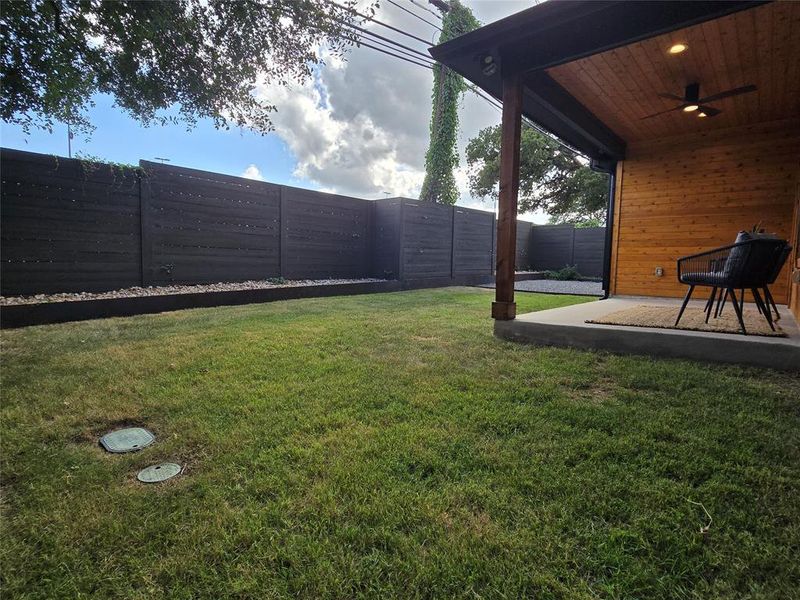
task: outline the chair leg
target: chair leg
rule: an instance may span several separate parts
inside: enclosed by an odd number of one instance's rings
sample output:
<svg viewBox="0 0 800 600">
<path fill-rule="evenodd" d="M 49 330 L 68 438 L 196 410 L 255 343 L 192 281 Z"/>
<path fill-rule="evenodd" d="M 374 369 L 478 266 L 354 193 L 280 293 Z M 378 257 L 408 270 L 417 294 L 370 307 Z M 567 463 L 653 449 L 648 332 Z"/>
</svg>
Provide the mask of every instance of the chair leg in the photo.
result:
<svg viewBox="0 0 800 600">
<path fill-rule="evenodd" d="M 714 300 L 717 292 L 718 287 L 713 287 L 712 290 L 711 295 L 707 303 L 706 310 L 706 314 L 705 323 L 708 323 L 714 304 Z"/>
<path fill-rule="evenodd" d="M 712 303 L 712 299 L 714 292 L 716 288 L 712 287 L 711 292 L 711 294 L 707 299 L 706 303 L 704 307 L 704 312 L 708 312 L 709 305 Z"/>
<path fill-rule="evenodd" d="M 721 311 L 721 304 L 723 300 L 723 297 L 727 297 L 727 290 L 721 290 L 717 298 L 716 307 L 714 313 L 714 318 L 717 319 Z"/>
<path fill-rule="evenodd" d="M 719 315 L 721 316 L 725 307 L 727 299 L 728 299 L 729 291 L 730 290 L 726 289 L 724 294 L 723 295 L 722 302 L 719 308 Z"/>
<path fill-rule="evenodd" d="M 775 329 L 772 318 L 771 310 L 768 306 L 767 307 L 762 299 L 758 289 L 752 287 L 752 292 L 757 305 L 760 309 L 761 314 L 763 314 L 773 332 Z"/>
<path fill-rule="evenodd" d="M 743 334 L 747 335 L 746 329 L 744 323 L 742 314 L 742 310 L 739 303 L 736 298 L 735 291 L 731 288 L 729 291 L 731 295 L 732 299 L 732 303 Z M 742 298 L 745 292 L 742 289 Z"/>
<path fill-rule="evenodd" d="M 695 285 L 690 285 L 681 307 L 678 314 L 675 324 L 677 326 L 681 318 L 690 299 L 694 289 Z"/>
<path fill-rule="evenodd" d="M 768 307 L 771 306 L 775 312 L 775 316 L 774 321 L 778 321 L 781 317 L 772 295 L 767 285 L 763 289 L 766 302 Z"/>
<path fill-rule="evenodd" d="M 743 313 L 744 308 L 745 294 L 745 290 L 743 287 L 741 290 L 741 297 L 739 307 L 740 305 L 740 311 L 742 311 Z"/>
</svg>

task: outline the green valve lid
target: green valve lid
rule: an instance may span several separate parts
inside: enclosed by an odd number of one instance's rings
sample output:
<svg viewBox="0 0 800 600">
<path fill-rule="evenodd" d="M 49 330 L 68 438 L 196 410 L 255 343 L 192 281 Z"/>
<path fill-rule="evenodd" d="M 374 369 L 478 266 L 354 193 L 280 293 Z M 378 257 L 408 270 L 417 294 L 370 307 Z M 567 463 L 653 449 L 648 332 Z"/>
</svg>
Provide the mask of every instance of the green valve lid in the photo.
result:
<svg viewBox="0 0 800 600">
<path fill-rule="evenodd" d="M 155 440 L 155 436 L 149 431 L 143 428 L 137 427 L 115 430 L 101 437 L 100 443 L 108 452 L 117 453 L 123 453 L 137 451 L 142 449 L 152 444 Z"/>
<path fill-rule="evenodd" d="M 155 483 L 164 481 L 180 474 L 182 468 L 180 465 L 173 463 L 161 463 L 161 464 L 150 466 L 140 471 L 137 476 L 138 480 L 145 483 Z"/>
</svg>

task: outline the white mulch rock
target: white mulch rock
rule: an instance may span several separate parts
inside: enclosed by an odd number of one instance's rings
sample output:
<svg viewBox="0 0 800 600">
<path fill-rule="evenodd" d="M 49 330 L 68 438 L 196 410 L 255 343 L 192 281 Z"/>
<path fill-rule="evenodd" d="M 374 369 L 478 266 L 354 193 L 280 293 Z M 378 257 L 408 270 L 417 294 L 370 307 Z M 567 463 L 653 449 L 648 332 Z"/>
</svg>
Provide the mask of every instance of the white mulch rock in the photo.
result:
<svg viewBox="0 0 800 600">
<path fill-rule="evenodd" d="M 375 283 L 387 281 L 382 279 L 368 278 L 361 279 L 331 279 L 309 280 L 287 280 L 283 282 L 274 282 L 266 280 L 252 280 L 241 282 L 218 283 L 197 285 L 175 285 L 152 287 L 133 287 L 112 291 L 95 293 L 83 292 L 73 293 L 39 294 L 31 296 L 6 297 L 0 296 L 0 306 L 3 306 L 103 299 L 127 298 L 179 294 L 216 292 L 250 290 L 280 288 L 363 283 Z"/>
<path fill-rule="evenodd" d="M 515 291 L 521 291 L 576 295 L 599 296 L 603 295 L 602 282 L 569 280 L 565 281 L 557 280 L 526 280 L 515 282 Z M 484 286 L 494 288 L 494 283 Z"/>
</svg>

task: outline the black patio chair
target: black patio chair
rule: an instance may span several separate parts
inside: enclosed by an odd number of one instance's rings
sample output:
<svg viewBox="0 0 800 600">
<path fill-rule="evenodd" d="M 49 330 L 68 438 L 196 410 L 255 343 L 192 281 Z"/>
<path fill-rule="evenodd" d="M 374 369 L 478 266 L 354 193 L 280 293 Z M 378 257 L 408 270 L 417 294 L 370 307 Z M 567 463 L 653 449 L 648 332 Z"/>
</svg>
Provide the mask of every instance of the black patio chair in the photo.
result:
<svg viewBox="0 0 800 600">
<path fill-rule="evenodd" d="M 696 286 L 711 287 L 711 293 L 705 305 L 706 323 L 709 320 L 718 291 L 724 299 L 730 298 L 743 334 L 747 334 L 742 315 L 744 290 L 749 289 L 753 294 L 756 304 L 774 331 L 774 326 L 770 309 L 766 305 L 759 291 L 766 287 L 773 274 L 777 260 L 787 245 L 784 240 L 764 238 L 755 238 L 678 259 L 678 280 L 689 287 L 675 323 L 677 327 Z M 736 289 L 742 290 L 741 303 L 736 295 Z"/>
<path fill-rule="evenodd" d="M 764 296 L 764 303 L 767 307 L 771 307 L 775 314 L 773 321 L 778 321 L 781 317 L 773 297 L 770 291 L 769 286 L 775 283 L 779 274 L 792 251 L 792 246 L 784 241 L 783 248 L 775 254 L 775 261 L 770 274 L 766 283 L 761 290 Z M 714 316 L 721 315 L 724 309 L 728 295 L 724 293 L 723 297 L 718 300 L 718 305 Z M 742 288 L 740 298 L 740 308 L 743 307 L 745 289 Z M 756 303 L 758 311 L 761 315 L 761 307 Z"/>
</svg>

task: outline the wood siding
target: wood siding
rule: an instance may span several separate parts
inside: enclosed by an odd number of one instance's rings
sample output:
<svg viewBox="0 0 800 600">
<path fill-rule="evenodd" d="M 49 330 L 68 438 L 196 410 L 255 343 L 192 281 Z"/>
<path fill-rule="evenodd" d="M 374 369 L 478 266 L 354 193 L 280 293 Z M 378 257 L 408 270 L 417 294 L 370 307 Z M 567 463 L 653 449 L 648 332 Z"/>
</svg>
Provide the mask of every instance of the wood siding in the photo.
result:
<svg viewBox="0 0 800 600">
<path fill-rule="evenodd" d="M 748 230 L 759 221 L 766 230 L 791 240 L 795 194 L 800 178 L 800 119 L 753 125 L 629 145 L 626 160 L 619 166 L 612 255 L 612 293 L 621 295 L 682 296 L 686 288 L 676 280 L 676 261 L 681 256 L 732 243 L 740 230 Z M 788 302 L 790 268 L 786 266 L 773 287 L 775 300 L 784 304 Z M 659 266 L 664 268 L 664 277 L 656 277 L 655 271 Z"/>
<path fill-rule="evenodd" d="M 719 130 L 753 123 L 793 118 L 800 113 L 800 2 L 774 2 L 572 61 L 549 69 L 548 74 L 612 130 L 629 143 L 698 131 Z M 701 97 L 750 84 L 758 86 L 755 92 L 710 102 L 711 106 L 723 111 L 716 118 L 698 119 L 697 113 L 669 112 L 647 120 L 642 117 L 674 108 L 681 103 L 658 95 L 666 93 L 683 97 L 685 86 L 693 82 L 699 83 Z M 672 55 L 666 50 L 678 41 L 689 46 L 684 53 Z"/>
</svg>

